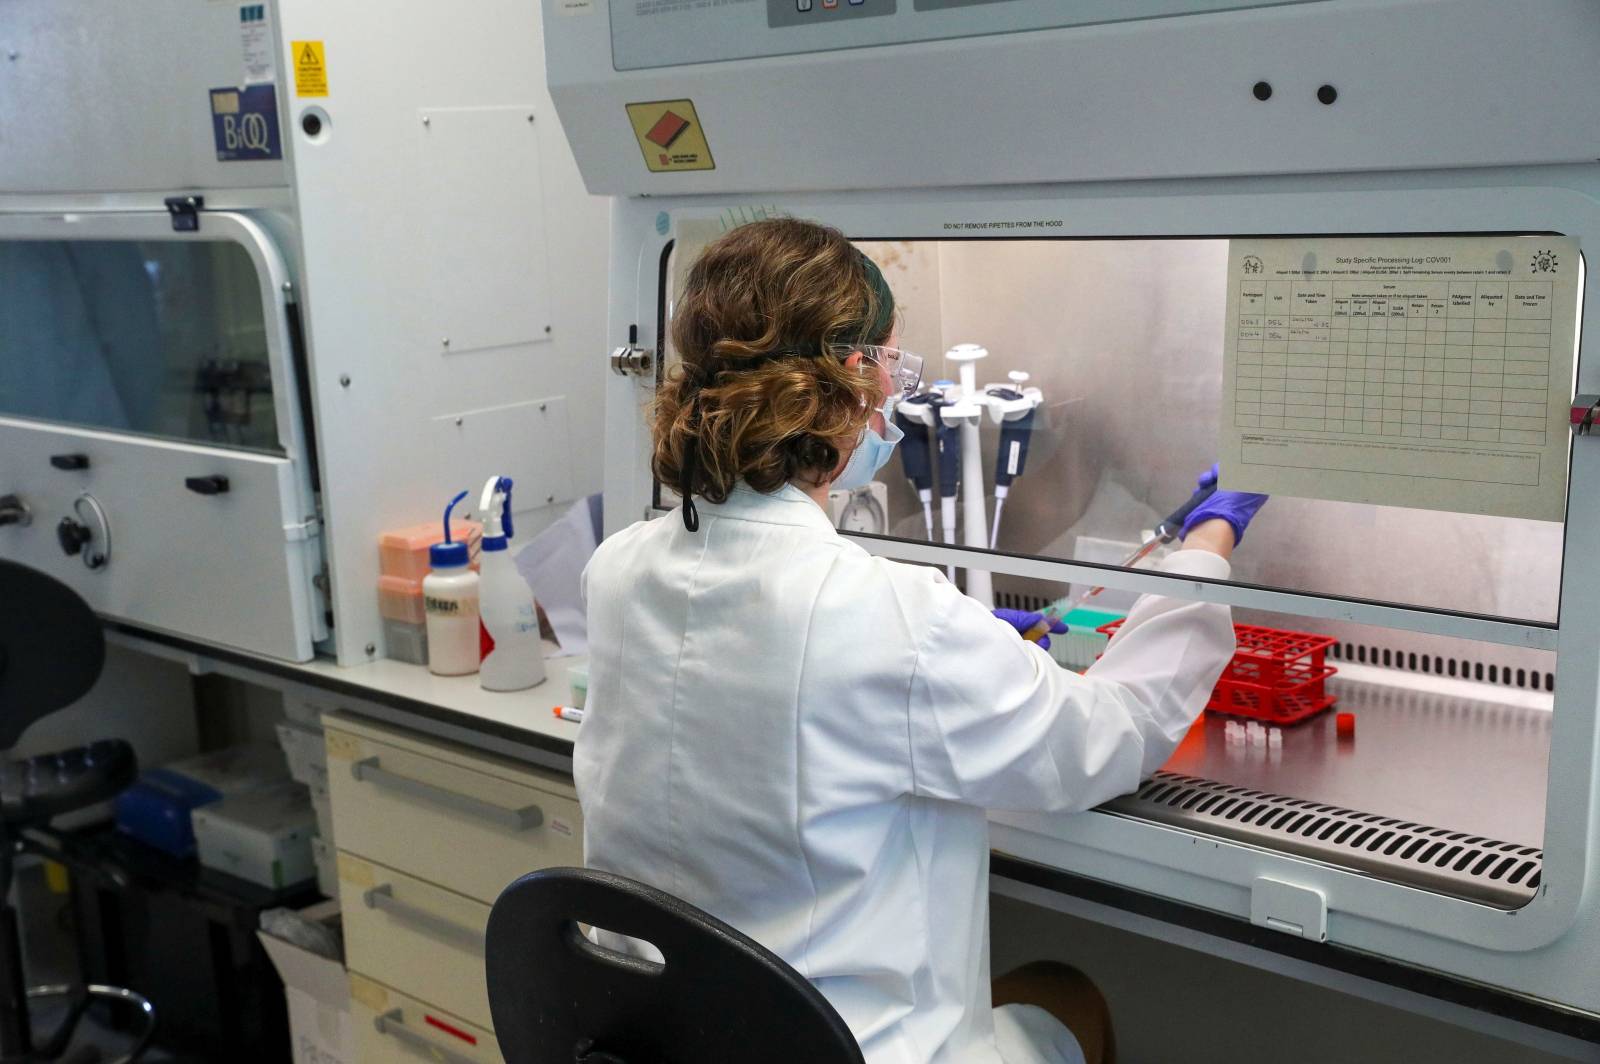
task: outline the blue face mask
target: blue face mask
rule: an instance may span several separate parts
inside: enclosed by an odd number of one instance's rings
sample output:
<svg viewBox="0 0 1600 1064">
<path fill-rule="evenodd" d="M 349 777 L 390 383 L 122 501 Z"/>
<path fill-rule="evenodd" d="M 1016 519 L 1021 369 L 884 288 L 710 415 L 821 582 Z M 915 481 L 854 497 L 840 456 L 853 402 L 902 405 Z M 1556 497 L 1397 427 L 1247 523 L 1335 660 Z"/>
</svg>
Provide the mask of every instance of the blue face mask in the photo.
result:
<svg viewBox="0 0 1600 1064">
<path fill-rule="evenodd" d="M 880 412 L 884 414 L 886 427 L 889 434 L 887 438 L 868 426 L 864 431 L 861 441 L 852 453 L 840 474 L 831 484 L 833 489 L 848 490 L 863 487 L 888 463 L 895 447 L 905 435 L 886 414 L 887 404 Z"/>
</svg>

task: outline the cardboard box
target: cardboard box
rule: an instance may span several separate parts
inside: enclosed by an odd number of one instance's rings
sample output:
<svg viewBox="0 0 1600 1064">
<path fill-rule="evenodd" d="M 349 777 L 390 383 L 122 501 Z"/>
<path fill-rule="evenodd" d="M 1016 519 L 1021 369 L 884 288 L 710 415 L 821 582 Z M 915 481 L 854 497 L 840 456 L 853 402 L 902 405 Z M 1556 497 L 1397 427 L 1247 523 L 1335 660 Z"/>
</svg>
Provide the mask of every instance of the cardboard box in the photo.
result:
<svg viewBox="0 0 1600 1064">
<path fill-rule="evenodd" d="M 291 943 L 259 931 L 258 936 L 283 981 L 289 1017 L 293 1064 L 356 1064 L 356 1040 L 351 1018 L 349 984 L 345 966 L 338 960 L 324 957 Z M 337 926 L 339 909 L 337 900 L 329 900 L 302 910 L 301 915 L 325 924 Z"/>
<path fill-rule="evenodd" d="M 191 816 L 201 864 L 276 890 L 314 878 L 316 871 L 310 840 L 316 833 L 316 817 L 307 788 L 301 784 L 290 781 L 238 795 L 195 810 Z"/>
</svg>

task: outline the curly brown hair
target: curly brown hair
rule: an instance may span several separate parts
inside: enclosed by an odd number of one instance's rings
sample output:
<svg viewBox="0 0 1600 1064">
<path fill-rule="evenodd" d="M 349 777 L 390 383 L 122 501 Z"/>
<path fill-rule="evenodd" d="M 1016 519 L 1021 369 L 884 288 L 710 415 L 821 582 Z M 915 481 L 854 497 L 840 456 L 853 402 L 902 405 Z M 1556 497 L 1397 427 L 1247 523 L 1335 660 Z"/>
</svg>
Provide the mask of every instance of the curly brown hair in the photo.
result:
<svg viewBox="0 0 1600 1064">
<path fill-rule="evenodd" d="M 675 308 L 671 337 L 682 362 L 670 372 L 655 401 L 653 470 L 658 480 L 685 498 L 685 525 L 697 527 L 693 495 L 718 504 L 741 479 L 756 491 L 771 493 L 792 481 L 823 484 L 857 443 L 871 413 L 885 399 L 877 375 L 843 364 L 853 349 L 887 343 L 894 326 L 894 300 L 877 267 L 835 229 L 801 220 L 777 219 L 741 225 L 709 245 L 691 268 Z"/>
</svg>

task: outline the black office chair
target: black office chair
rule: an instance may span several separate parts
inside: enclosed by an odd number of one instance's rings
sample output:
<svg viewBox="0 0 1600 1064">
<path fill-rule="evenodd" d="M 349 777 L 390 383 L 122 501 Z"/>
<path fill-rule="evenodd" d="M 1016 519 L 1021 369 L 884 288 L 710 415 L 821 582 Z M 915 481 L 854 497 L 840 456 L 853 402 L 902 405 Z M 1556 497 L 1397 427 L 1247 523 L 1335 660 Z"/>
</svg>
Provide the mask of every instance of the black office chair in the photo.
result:
<svg viewBox="0 0 1600 1064">
<path fill-rule="evenodd" d="M 486 965 L 491 1012 L 501 1052 L 508 1064 L 861 1064 L 862 1054 L 848 1027 L 817 989 L 776 955 L 723 922 L 662 891 L 607 872 L 556 867 L 522 877 L 504 891 L 492 909 L 486 934 Z M 664 965 L 620 954 L 591 943 L 578 929 L 580 922 L 653 943 L 666 959 Z"/>
<path fill-rule="evenodd" d="M 76 702 L 94 685 L 104 665 L 105 647 L 101 624 L 87 604 L 65 584 L 27 567 L 0 559 L 0 903 L 0 1064 L 58 1060 L 92 999 L 106 999 L 142 1012 L 133 1047 L 122 1059 L 135 1060 L 153 1035 L 154 1015 L 148 1000 L 124 988 L 98 985 L 26 987 L 17 912 L 8 901 L 16 856 L 28 849 L 23 829 L 41 827 L 54 817 L 107 801 L 130 784 L 138 772 L 132 747 L 122 740 L 104 740 L 50 754 L 14 760 L 9 755 L 25 730 L 37 720 Z M 28 1000 L 67 996 L 66 1017 L 44 1047 L 33 1044 Z"/>
</svg>

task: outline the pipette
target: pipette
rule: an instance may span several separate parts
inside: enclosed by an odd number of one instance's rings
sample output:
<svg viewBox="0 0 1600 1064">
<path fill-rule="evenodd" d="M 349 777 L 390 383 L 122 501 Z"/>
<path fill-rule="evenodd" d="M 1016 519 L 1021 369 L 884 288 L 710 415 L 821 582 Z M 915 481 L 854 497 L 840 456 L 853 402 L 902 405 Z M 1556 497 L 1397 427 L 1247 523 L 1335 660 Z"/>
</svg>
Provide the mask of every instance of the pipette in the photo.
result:
<svg viewBox="0 0 1600 1064">
<path fill-rule="evenodd" d="M 1000 436 L 995 469 L 995 506 L 989 540 L 990 550 L 996 549 L 1004 502 L 1014 479 L 1023 474 L 1028 452 L 1028 447 L 1034 420 L 1034 408 L 1030 407 L 1020 414 L 1014 411 L 1005 414 L 1000 422 Z M 985 394 L 1007 405 L 1019 403 L 1028 398 L 1019 388 L 1030 378 L 1026 372 L 1014 371 L 1009 374 L 1013 387 L 990 387 Z"/>
<path fill-rule="evenodd" d="M 904 434 L 899 450 L 904 472 L 916 491 L 922 506 L 928 542 L 934 541 L 934 529 L 931 504 L 933 481 L 933 473 L 929 438 L 931 417 L 928 417 L 930 395 L 925 393 L 902 400 L 894 409 L 894 421 Z"/>
<path fill-rule="evenodd" d="M 937 462 L 943 543 L 956 544 L 957 503 L 960 483 L 961 461 L 960 426 L 947 421 L 939 416 L 936 425 Z M 950 405 L 941 393 L 936 393 L 931 402 L 936 414 L 940 408 Z M 953 381 L 937 381 L 934 389 L 955 387 Z M 954 566 L 948 566 L 947 575 L 952 584 L 955 579 Z"/>
<path fill-rule="evenodd" d="M 1122 566 L 1126 568 L 1135 566 L 1160 547 L 1169 543 L 1178 536 L 1190 515 L 1218 490 L 1214 482 L 1197 489 L 1185 503 L 1166 517 L 1156 528 L 1152 536 L 1148 539 L 1123 562 Z M 1066 612 L 1070 612 L 1105 590 L 1103 586 L 1096 586 L 1088 589 L 1073 601 Z"/>
</svg>

